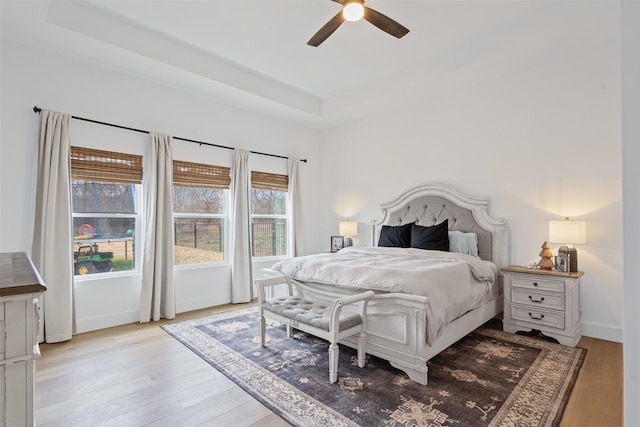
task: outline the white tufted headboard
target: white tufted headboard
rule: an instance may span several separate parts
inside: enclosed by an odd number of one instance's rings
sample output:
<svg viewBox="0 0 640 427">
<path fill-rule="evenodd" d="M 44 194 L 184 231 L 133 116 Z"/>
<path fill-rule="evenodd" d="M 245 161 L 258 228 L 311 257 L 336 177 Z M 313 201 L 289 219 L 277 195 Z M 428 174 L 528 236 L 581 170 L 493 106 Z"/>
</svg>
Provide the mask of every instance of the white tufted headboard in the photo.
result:
<svg viewBox="0 0 640 427">
<path fill-rule="evenodd" d="M 415 222 L 423 226 L 429 226 L 440 223 L 446 219 L 449 219 L 449 230 L 456 230 L 464 232 L 475 232 L 478 236 L 478 253 L 480 258 L 494 262 L 499 267 L 509 266 L 509 236 L 508 227 L 504 219 L 498 219 L 490 217 L 487 211 L 488 199 L 464 195 L 457 190 L 443 184 L 424 184 L 411 188 L 392 201 L 380 205 L 383 212 L 383 218 L 378 221 L 372 221 L 372 244 L 376 246 L 381 226 L 386 225 L 396 226 Z"/>
</svg>

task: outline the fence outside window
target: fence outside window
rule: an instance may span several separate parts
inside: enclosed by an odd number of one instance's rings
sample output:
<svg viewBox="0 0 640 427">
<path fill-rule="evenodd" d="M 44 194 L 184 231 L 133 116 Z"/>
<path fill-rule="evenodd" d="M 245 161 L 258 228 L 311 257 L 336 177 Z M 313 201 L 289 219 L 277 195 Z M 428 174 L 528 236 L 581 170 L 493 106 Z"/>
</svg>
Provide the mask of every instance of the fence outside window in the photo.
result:
<svg viewBox="0 0 640 427">
<path fill-rule="evenodd" d="M 207 218 L 200 217 L 196 218 L 174 218 L 174 265 L 194 264 L 212 262 L 222 262 L 224 259 L 224 218 Z"/>
<path fill-rule="evenodd" d="M 257 257 L 283 256 L 287 255 L 287 220 L 283 218 L 264 218 L 254 217 L 252 221 L 252 256 Z"/>
</svg>

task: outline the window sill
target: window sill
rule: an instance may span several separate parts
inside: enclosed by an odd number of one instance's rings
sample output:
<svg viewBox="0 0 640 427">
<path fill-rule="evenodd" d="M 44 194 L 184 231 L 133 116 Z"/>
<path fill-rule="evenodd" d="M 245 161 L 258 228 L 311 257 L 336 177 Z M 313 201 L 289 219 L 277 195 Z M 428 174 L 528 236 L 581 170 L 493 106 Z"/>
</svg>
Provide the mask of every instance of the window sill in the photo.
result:
<svg viewBox="0 0 640 427">
<path fill-rule="evenodd" d="M 128 277 L 141 277 L 141 271 L 137 270 L 129 270 L 131 271 L 114 272 L 98 273 L 83 275 L 74 275 L 74 279 L 73 279 L 75 283 L 95 281 L 104 280 L 125 278 Z"/>
<path fill-rule="evenodd" d="M 229 262 L 213 262 L 209 263 L 188 264 L 174 265 L 174 271 L 193 270 L 211 268 L 224 267 L 229 266 Z"/>
<path fill-rule="evenodd" d="M 278 261 L 291 258 L 288 254 L 284 256 L 279 256 L 259 257 L 252 257 L 252 262 L 254 263 L 259 262 L 263 262 Z"/>
</svg>

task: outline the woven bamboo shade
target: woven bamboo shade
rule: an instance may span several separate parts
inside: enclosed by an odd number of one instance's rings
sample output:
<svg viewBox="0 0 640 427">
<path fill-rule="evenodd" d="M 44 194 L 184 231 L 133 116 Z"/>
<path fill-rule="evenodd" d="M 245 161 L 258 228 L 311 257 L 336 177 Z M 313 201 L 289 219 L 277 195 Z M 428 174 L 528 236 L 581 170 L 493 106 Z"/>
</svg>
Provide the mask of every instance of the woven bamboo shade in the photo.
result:
<svg viewBox="0 0 640 427">
<path fill-rule="evenodd" d="M 255 171 L 251 171 L 251 187 L 258 189 L 278 191 L 287 192 L 289 180 L 288 175 L 277 174 L 264 172 Z"/>
<path fill-rule="evenodd" d="M 142 156 L 138 155 L 107 151 L 88 148 L 71 146 L 71 167 L 72 179 L 77 180 L 108 182 L 127 184 L 141 184 L 143 175 Z"/>
<path fill-rule="evenodd" d="M 173 160 L 173 186 L 225 189 L 229 189 L 231 181 L 230 172 L 230 168 L 218 166 Z"/>
</svg>

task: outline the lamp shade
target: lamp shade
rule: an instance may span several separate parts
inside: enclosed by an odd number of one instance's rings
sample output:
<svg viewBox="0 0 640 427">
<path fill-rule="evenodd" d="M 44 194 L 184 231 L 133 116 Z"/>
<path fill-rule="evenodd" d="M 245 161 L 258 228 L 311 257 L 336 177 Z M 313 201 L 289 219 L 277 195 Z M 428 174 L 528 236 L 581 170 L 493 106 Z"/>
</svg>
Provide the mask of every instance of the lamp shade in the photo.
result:
<svg viewBox="0 0 640 427">
<path fill-rule="evenodd" d="M 586 244 L 586 221 L 574 221 L 569 219 L 561 221 L 549 221 L 549 241 L 554 243 L 573 244 Z"/>
<path fill-rule="evenodd" d="M 355 236 L 358 234 L 357 227 L 357 222 L 353 221 L 340 221 L 339 226 L 339 233 L 341 236 L 350 237 Z"/>
</svg>

